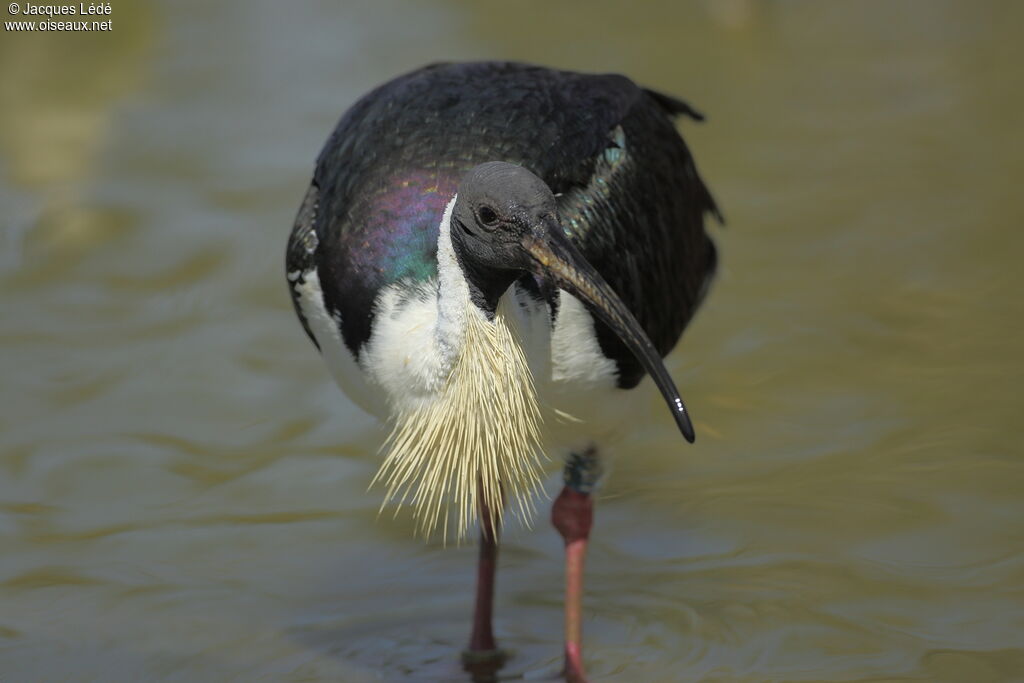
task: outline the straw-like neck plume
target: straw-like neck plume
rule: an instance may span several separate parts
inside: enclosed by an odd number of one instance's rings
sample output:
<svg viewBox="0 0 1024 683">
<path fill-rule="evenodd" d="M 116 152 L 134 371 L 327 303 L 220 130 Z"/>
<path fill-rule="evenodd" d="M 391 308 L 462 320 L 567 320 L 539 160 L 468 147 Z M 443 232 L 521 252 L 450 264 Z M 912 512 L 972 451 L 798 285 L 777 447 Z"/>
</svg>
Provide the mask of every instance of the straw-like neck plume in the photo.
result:
<svg viewBox="0 0 1024 683">
<path fill-rule="evenodd" d="M 374 480 L 387 486 L 386 502 L 412 505 L 420 532 L 429 535 L 440 527 L 446 537 L 451 530 L 460 541 L 479 517 L 480 505 L 488 506 L 492 525 L 500 528 L 506 499 L 527 520 L 532 512 L 532 500 L 540 488 L 542 467 L 541 416 L 533 378 L 523 346 L 514 303 L 503 297 L 490 315 L 474 302 L 464 273 L 455 254 L 449 230 L 452 208 L 450 204 L 441 225 L 438 246 L 439 275 L 435 337 L 441 370 L 430 394 L 411 401 L 395 401 L 394 428 L 385 445 L 388 454 Z"/>
</svg>

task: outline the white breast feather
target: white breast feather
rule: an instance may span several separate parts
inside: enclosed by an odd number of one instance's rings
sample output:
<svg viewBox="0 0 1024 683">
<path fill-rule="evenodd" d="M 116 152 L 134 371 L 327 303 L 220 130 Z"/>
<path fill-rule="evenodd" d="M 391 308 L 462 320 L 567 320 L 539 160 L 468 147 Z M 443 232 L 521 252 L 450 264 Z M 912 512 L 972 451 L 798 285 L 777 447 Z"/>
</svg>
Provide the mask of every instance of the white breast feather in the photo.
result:
<svg viewBox="0 0 1024 683">
<path fill-rule="evenodd" d="M 552 338 L 553 378 L 554 382 L 582 385 L 578 388 L 612 388 L 615 384 L 617 369 L 615 362 L 603 355 L 595 334 L 593 319 L 583 304 L 573 295 L 560 290 L 558 314 Z"/>
<path fill-rule="evenodd" d="M 337 384 L 347 396 L 368 413 L 383 418 L 387 416 L 387 404 L 383 394 L 378 388 L 368 384 L 364 372 L 342 339 L 340 331 L 341 317 L 336 311 L 332 314 L 327 311 L 317 268 L 302 273 L 302 282 L 294 286 L 302 313 L 310 330 L 314 336 L 326 363 Z"/>
</svg>

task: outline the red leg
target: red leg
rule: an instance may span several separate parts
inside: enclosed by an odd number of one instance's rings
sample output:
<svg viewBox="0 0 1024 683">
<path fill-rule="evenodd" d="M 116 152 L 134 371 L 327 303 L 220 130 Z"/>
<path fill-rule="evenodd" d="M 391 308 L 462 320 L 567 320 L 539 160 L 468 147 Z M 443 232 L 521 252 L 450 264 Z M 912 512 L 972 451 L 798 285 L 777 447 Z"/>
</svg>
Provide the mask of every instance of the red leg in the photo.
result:
<svg viewBox="0 0 1024 683">
<path fill-rule="evenodd" d="M 490 511 L 486 505 L 481 505 L 481 534 L 479 548 L 475 606 L 472 631 L 468 650 L 473 653 L 488 653 L 497 649 L 492 628 L 493 600 L 497 559 L 498 543 L 495 530 L 492 524 Z"/>
<path fill-rule="evenodd" d="M 473 675 L 474 679 L 488 680 L 503 666 L 506 655 L 497 645 L 492 628 L 493 601 L 498 549 L 498 534 L 492 522 L 490 509 L 482 504 L 480 517 L 481 533 L 479 551 L 475 603 L 472 630 L 468 647 L 463 653 L 463 664 L 465 669 Z"/>
<path fill-rule="evenodd" d="M 581 453 L 573 453 L 568 457 L 563 473 L 565 486 L 552 507 L 552 523 L 564 539 L 566 551 L 565 640 L 565 665 L 563 674 L 569 683 L 585 683 L 586 677 L 582 659 L 582 604 L 584 563 L 588 539 L 593 523 L 593 502 L 591 494 L 603 473 L 596 448 L 592 446 Z"/>
</svg>

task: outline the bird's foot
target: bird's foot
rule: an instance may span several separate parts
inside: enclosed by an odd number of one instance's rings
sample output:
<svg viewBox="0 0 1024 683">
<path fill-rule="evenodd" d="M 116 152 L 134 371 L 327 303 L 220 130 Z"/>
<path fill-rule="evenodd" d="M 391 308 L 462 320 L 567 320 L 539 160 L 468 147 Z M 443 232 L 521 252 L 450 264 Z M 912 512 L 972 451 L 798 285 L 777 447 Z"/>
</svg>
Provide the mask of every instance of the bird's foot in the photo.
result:
<svg viewBox="0 0 1024 683">
<path fill-rule="evenodd" d="M 503 668 L 509 657 L 509 653 L 502 649 L 495 647 L 488 650 L 480 650 L 469 648 L 462 651 L 462 662 L 463 670 L 467 672 L 474 683 L 487 683 L 498 680 L 498 672 Z"/>
<path fill-rule="evenodd" d="M 565 662 L 562 674 L 564 676 L 566 683 L 587 683 L 587 677 L 583 666 L 581 650 L 578 643 L 567 643 L 565 649 Z"/>
</svg>

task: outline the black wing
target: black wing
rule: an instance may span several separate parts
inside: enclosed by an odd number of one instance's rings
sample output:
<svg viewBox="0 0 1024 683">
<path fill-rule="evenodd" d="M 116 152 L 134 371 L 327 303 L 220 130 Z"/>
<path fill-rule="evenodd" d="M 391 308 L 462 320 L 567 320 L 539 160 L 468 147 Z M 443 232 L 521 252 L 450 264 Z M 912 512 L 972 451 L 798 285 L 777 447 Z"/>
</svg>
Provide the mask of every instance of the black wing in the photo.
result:
<svg viewBox="0 0 1024 683">
<path fill-rule="evenodd" d="M 589 262 L 601 273 L 635 315 L 662 356 L 673 348 L 704 296 L 717 265 L 717 250 L 704 228 L 704 217 L 709 212 L 721 220 L 719 209 L 699 175 L 693 158 L 671 120 L 674 115 L 685 114 L 698 119 L 703 118 L 685 103 L 662 94 L 637 88 L 637 96 L 619 122 L 607 133 L 607 144 L 595 159 L 580 163 L 591 171 L 587 184 L 566 189 L 559 200 L 563 224 Z M 608 326 L 596 321 L 596 334 L 604 354 L 618 363 L 620 387 L 634 387 L 645 374 L 640 363 Z"/>
</svg>

